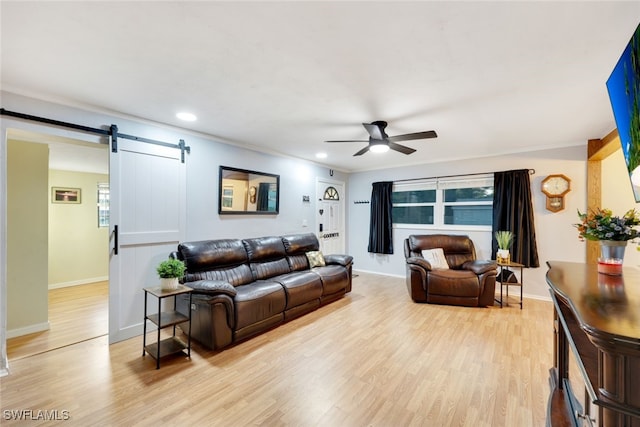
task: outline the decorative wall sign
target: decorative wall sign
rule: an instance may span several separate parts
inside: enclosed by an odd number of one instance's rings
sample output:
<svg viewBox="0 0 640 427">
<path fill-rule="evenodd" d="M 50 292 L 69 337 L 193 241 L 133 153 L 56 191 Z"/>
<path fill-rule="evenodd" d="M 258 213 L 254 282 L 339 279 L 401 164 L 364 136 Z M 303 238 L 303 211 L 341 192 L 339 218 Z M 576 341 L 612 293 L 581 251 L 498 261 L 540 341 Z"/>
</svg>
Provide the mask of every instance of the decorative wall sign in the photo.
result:
<svg viewBox="0 0 640 427">
<path fill-rule="evenodd" d="M 52 203 L 75 204 L 81 204 L 81 188 L 52 187 Z"/>
</svg>

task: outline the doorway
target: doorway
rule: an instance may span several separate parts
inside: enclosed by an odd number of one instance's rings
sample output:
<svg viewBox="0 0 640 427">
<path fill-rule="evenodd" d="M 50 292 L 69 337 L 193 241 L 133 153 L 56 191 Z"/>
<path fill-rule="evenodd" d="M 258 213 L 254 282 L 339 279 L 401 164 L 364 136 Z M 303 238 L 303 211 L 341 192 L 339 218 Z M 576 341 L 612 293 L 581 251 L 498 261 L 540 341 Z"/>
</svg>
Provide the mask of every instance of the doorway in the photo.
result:
<svg viewBox="0 0 640 427">
<path fill-rule="evenodd" d="M 69 345 L 108 333 L 108 226 L 100 227 L 97 204 L 99 184 L 109 184 L 108 146 L 75 139 L 16 129 L 7 129 L 7 197 L 7 355 L 9 359 L 20 358 Z M 22 215 L 23 211 L 30 211 L 29 218 Z"/>
<path fill-rule="evenodd" d="M 317 231 L 321 249 L 325 254 L 336 254 L 345 253 L 345 195 L 344 190 L 345 186 L 344 182 L 324 179 L 318 179 L 316 185 L 316 193 L 318 202 L 316 216 Z"/>
</svg>

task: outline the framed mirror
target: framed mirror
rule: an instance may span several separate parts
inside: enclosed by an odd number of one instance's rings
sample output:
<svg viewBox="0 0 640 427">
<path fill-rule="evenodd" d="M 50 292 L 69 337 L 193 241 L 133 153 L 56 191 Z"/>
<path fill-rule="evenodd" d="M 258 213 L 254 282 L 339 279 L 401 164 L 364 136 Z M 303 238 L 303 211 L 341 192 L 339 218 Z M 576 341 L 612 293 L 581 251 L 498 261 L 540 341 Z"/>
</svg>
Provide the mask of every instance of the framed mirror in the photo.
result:
<svg viewBox="0 0 640 427">
<path fill-rule="evenodd" d="M 279 214 L 279 175 L 235 168 L 220 165 L 219 174 L 219 214 Z"/>
</svg>

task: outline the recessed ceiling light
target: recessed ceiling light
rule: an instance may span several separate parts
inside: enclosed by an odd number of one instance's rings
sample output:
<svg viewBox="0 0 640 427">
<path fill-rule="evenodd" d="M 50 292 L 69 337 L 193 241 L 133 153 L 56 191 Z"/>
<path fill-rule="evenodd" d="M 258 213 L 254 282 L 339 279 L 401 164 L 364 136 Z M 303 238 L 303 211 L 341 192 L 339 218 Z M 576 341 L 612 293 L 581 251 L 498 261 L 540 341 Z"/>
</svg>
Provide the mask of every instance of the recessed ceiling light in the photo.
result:
<svg viewBox="0 0 640 427">
<path fill-rule="evenodd" d="M 319 152 L 315 154 L 316 158 L 322 159 L 327 158 L 327 153 L 323 152 Z"/>
<path fill-rule="evenodd" d="M 187 112 L 180 112 L 176 114 L 176 117 L 184 121 L 195 121 L 198 119 L 197 118 L 194 114 Z"/>
</svg>

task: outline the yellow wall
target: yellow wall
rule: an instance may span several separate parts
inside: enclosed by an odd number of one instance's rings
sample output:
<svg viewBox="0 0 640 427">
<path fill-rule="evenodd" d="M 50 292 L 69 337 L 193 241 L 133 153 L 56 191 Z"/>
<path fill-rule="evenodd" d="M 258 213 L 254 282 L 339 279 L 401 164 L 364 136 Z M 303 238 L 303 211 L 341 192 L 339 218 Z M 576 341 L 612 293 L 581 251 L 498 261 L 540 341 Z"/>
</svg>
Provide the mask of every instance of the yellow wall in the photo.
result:
<svg viewBox="0 0 640 427">
<path fill-rule="evenodd" d="M 49 153 L 47 145 L 9 140 L 7 146 L 7 326 L 7 337 L 48 329 L 48 274 L 47 270 L 48 234 L 47 230 L 48 162 Z"/>
<path fill-rule="evenodd" d="M 49 170 L 49 194 L 52 187 L 68 187 L 81 189 L 81 204 L 70 204 L 52 203 L 50 193 L 48 198 L 49 212 L 49 257 L 48 282 L 50 288 L 54 288 L 94 282 L 108 279 L 108 227 L 98 228 L 97 209 L 97 183 L 109 183 L 109 175 L 55 170 Z"/>
</svg>

